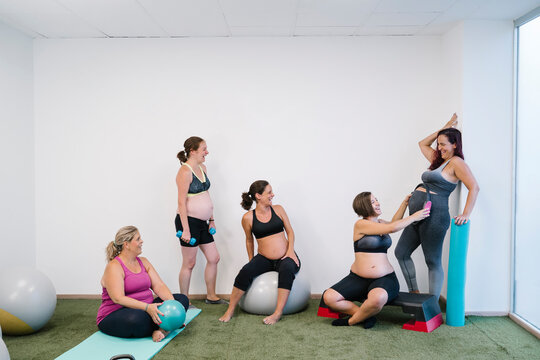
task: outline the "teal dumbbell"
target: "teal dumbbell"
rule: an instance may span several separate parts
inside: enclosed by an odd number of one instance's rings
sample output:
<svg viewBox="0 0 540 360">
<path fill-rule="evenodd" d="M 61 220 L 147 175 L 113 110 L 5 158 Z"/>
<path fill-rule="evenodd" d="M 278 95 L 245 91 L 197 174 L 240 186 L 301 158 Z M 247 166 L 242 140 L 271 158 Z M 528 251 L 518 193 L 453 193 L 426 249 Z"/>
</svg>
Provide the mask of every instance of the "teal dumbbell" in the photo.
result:
<svg viewBox="0 0 540 360">
<path fill-rule="evenodd" d="M 190 240 L 189 244 L 192 245 L 194 245 L 196 243 L 196 239 L 192 237 Z M 180 230 L 179 230 L 176 235 L 179 238 L 181 238 L 183 232 Z"/>
<path fill-rule="evenodd" d="M 216 233 L 216 229 L 212 227 L 209 229 L 209 233 L 212 235 L 214 235 Z"/>
</svg>

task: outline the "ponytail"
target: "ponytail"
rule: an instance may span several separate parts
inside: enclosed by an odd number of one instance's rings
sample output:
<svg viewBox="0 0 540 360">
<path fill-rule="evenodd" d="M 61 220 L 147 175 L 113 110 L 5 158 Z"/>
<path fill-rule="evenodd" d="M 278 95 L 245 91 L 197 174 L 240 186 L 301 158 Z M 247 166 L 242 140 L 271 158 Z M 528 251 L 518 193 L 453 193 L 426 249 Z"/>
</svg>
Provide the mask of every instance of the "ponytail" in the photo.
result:
<svg viewBox="0 0 540 360">
<path fill-rule="evenodd" d="M 180 151 L 177 155 L 177 158 L 180 160 L 181 164 L 185 163 L 188 159 L 191 151 L 195 151 L 199 149 L 200 144 L 205 140 L 201 138 L 196 136 L 193 136 L 189 138 L 184 142 L 184 150 Z"/>
<path fill-rule="evenodd" d="M 106 253 L 107 261 L 111 261 L 122 252 L 123 246 L 126 242 L 130 242 L 138 232 L 138 229 L 134 226 L 126 226 L 119 229 L 116 234 L 115 239 L 108 244 L 106 248 Z"/>
<path fill-rule="evenodd" d="M 181 151 L 177 154 L 177 157 L 182 165 L 184 163 L 187 161 L 187 157 L 185 151 L 183 150 Z"/>
<path fill-rule="evenodd" d="M 242 193 L 242 202 L 239 204 L 246 210 L 250 210 L 254 200 L 256 202 L 255 194 L 262 194 L 267 186 L 269 185 L 269 182 L 265 180 L 257 180 L 251 184 L 248 192 Z"/>
<path fill-rule="evenodd" d="M 112 241 L 107 245 L 106 250 L 106 256 L 108 261 L 110 261 L 120 254 L 121 250 L 122 250 L 122 246 L 118 247 L 118 245 L 117 247 L 114 241 Z"/>
<path fill-rule="evenodd" d="M 240 204 L 245 210 L 250 210 L 253 203 L 253 200 L 248 192 L 243 192 L 242 195 L 242 200 Z"/>
</svg>

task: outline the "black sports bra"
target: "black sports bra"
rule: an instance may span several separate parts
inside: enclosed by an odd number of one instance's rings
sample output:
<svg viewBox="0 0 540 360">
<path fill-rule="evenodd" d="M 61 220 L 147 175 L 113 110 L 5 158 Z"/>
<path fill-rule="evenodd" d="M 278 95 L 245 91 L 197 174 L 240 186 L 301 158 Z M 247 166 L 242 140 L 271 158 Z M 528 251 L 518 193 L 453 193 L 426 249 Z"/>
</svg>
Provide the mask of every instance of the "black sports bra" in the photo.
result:
<svg viewBox="0 0 540 360">
<path fill-rule="evenodd" d="M 253 210 L 253 216 L 252 231 L 256 239 L 262 238 L 268 236 L 282 232 L 284 229 L 284 224 L 282 220 L 274 211 L 272 207 L 270 207 L 271 211 L 271 217 L 269 221 L 265 223 L 259 221 L 256 216 L 255 210 Z"/>
<path fill-rule="evenodd" d="M 390 236 L 387 234 L 382 235 L 366 235 L 359 239 L 354 242 L 354 252 L 379 253 L 387 253 L 387 249 L 391 246 L 392 241 Z"/>
</svg>

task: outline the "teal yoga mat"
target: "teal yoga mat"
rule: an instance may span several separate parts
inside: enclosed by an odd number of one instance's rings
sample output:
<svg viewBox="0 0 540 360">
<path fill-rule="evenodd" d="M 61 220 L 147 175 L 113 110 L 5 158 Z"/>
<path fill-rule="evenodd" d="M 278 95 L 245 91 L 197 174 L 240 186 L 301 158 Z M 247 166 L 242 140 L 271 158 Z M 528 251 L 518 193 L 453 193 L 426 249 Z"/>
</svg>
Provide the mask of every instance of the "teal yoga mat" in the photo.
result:
<svg viewBox="0 0 540 360">
<path fill-rule="evenodd" d="M 459 327 L 465 325 L 465 293 L 466 271 L 466 263 L 469 235 L 470 221 L 462 225 L 456 225 L 452 220 L 451 230 L 448 271 L 447 306 L 446 307 L 446 321 L 447 325 Z"/>
<path fill-rule="evenodd" d="M 137 360 L 151 359 L 171 340 L 182 331 L 186 328 L 184 327 L 171 332 L 171 333 L 160 342 L 153 342 L 151 337 L 143 338 L 131 338 L 127 339 L 110 336 L 98 331 L 92 335 L 75 347 L 55 359 L 58 360 L 109 360 L 112 356 L 122 354 L 131 354 Z M 199 309 L 188 309 L 185 322 L 186 325 L 197 316 L 202 311 Z"/>
</svg>

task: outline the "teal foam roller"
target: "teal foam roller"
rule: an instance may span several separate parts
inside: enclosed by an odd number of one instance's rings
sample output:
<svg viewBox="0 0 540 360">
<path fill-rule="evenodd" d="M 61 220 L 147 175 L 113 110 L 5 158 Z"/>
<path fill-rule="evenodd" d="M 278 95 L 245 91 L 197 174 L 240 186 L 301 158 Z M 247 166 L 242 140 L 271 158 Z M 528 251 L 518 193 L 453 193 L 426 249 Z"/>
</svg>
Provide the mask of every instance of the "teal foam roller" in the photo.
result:
<svg viewBox="0 0 540 360">
<path fill-rule="evenodd" d="M 446 324 L 452 326 L 465 326 L 465 294 L 466 272 L 466 263 L 469 237 L 470 221 L 461 225 L 457 225 L 452 220 L 451 230 L 448 271 L 447 303 L 446 308 Z"/>
</svg>

